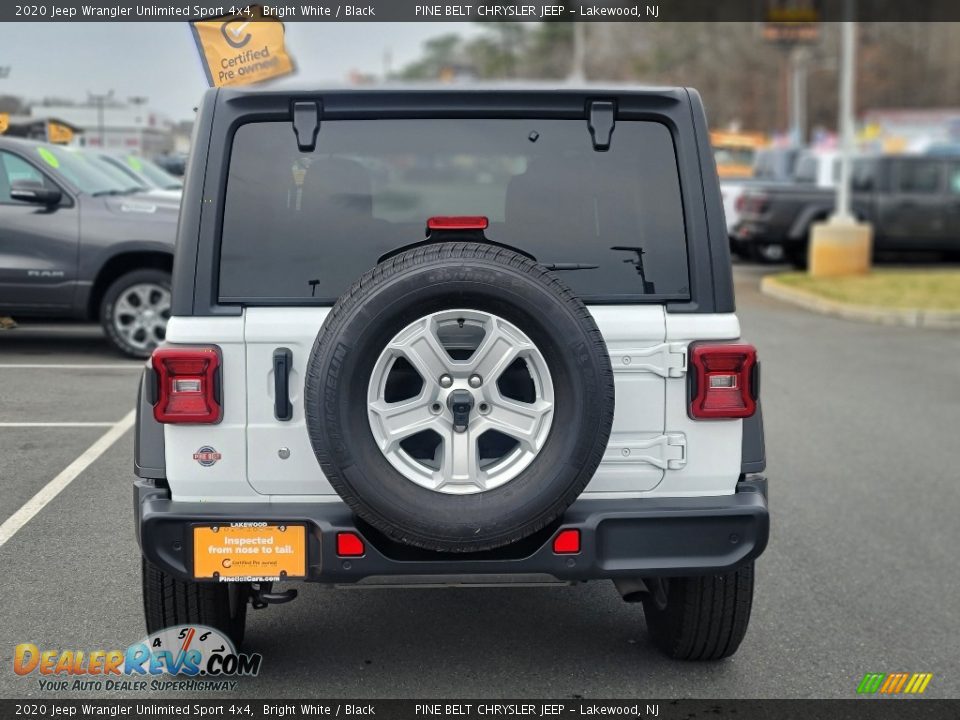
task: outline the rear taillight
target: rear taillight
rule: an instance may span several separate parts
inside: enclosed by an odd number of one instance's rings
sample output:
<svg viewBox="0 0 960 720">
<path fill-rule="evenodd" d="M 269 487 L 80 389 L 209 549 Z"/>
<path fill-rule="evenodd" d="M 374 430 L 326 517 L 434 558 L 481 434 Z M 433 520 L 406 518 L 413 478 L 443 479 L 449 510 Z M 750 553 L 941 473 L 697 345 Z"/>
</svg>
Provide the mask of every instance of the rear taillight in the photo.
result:
<svg viewBox="0 0 960 720">
<path fill-rule="evenodd" d="M 755 347 L 747 344 L 693 344 L 690 349 L 690 367 L 691 387 L 689 413 L 693 419 L 743 418 L 751 416 L 755 412 L 758 389 L 758 369 Z"/>
<path fill-rule="evenodd" d="M 218 423 L 223 415 L 219 399 L 219 380 L 220 358 L 218 349 L 214 347 L 166 347 L 155 350 L 150 360 L 156 376 L 156 390 L 154 408 L 154 418 L 162 423 Z"/>
<path fill-rule="evenodd" d="M 736 209 L 742 214 L 762 215 L 766 212 L 768 205 L 768 196 L 760 194 L 741 195 L 735 204 Z"/>
</svg>

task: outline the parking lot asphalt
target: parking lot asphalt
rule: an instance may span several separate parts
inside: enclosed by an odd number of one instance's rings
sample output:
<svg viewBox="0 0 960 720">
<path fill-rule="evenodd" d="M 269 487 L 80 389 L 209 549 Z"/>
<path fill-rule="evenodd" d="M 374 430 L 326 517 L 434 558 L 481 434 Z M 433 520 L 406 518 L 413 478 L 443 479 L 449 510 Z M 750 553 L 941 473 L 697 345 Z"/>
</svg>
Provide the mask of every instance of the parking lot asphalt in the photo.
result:
<svg viewBox="0 0 960 720">
<path fill-rule="evenodd" d="M 762 362 L 772 525 L 771 545 L 758 562 L 757 593 L 750 630 L 737 656 L 715 664 L 678 663 L 660 657 L 647 639 L 640 607 L 623 603 L 609 582 L 556 588 L 410 590 L 336 590 L 306 585 L 295 602 L 249 613 L 247 650 L 264 654 L 261 674 L 241 682 L 237 697 L 539 697 L 572 698 L 852 697 L 865 672 L 933 672 L 926 697 L 960 697 L 960 579 L 955 555 L 960 543 L 960 443 L 960 333 L 867 325 L 814 315 L 760 295 L 757 288 L 763 269 L 740 265 L 735 271 L 743 336 L 757 345 Z M 132 433 L 116 427 L 134 406 L 138 364 L 115 356 L 95 327 L 26 325 L 0 333 L 0 524 L 9 519 L 43 486 L 66 471 L 105 433 L 122 432 L 118 440 L 96 457 L 0 547 L 4 594 L 0 618 L 0 697 L 43 696 L 35 676 L 17 677 L 11 668 L 15 644 L 31 642 L 45 649 L 123 649 L 143 636 L 138 555 L 131 514 Z M 61 693 L 62 697 L 98 696 L 94 693 Z"/>
</svg>

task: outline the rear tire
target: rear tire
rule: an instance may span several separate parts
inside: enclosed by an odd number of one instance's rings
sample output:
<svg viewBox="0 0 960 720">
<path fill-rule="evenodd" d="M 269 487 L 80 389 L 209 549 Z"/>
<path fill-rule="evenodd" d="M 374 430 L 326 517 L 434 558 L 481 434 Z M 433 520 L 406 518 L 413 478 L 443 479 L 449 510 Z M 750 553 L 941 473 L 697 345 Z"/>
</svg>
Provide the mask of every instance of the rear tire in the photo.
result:
<svg viewBox="0 0 960 720">
<path fill-rule="evenodd" d="M 142 583 L 145 620 L 148 633 L 153 633 L 172 626 L 187 624 L 206 625 L 219 631 L 232 640 L 236 649 L 240 648 L 244 637 L 249 583 L 204 583 L 180 580 L 164 572 L 145 559 L 142 559 Z"/>
<path fill-rule="evenodd" d="M 805 270 L 808 265 L 808 248 L 809 246 L 807 242 L 788 245 L 785 249 L 785 256 L 788 263 L 798 270 Z"/>
<path fill-rule="evenodd" d="M 786 254 L 786 250 L 782 244 L 778 243 L 755 243 L 750 246 L 750 258 L 756 262 L 764 264 L 776 264 L 784 262 Z"/>
<path fill-rule="evenodd" d="M 751 614 L 754 583 L 754 564 L 750 563 L 733 572 L 721 575 L 696 577 L 669 578 L 663 581 L 663 593 L 658 597 L 654 591 L 643 602 L 648 631 L 655 646 L 666 655 L 676 660 L 718 660 L 734 655 L 745 635 Z"/>
</svg>

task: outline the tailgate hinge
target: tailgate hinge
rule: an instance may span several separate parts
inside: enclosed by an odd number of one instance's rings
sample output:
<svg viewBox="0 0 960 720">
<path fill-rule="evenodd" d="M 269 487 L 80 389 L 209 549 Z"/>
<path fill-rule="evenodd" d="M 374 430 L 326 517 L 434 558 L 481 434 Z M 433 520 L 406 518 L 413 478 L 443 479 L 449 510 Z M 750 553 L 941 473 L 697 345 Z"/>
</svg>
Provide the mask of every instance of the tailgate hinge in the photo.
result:
<svg viewBox="0 0 960 720">
<path fill-rule="evenodd" d="M 628 373 L 651 372 L 665 378 L 676 378 L 683 377 L 687 370 L 687 347 L 685 343 L 664 343 L 650 347 L 642 348 L 612 349 L 609 353 L 614 373 Z"/>
<path fill-rule="evenodd" d="M 618 464 L 650 464 L 665 470 L 680 470 L 686 465 L 686 442 L 685 435 L 681 433 L 669 433 L 652 438 L 644 439 L 614 439 L 609 442 L 603 459 L 603 463 Z"/>
<path fill-rule="evenodd" d="M 320 119 L 322 112 L 322 105 L 320 100 L 312 101 L 298 101 L 293 103 L 292 110 L 292 123 L 297 142 L 298 148 L 301 152 L 313 152 L 315 148 L 317 135 L 320 128 Z"/>
<path fill-rule="evenodd" d="M 613 131 L 615 126 L 615 119 L 616 105 L 610 101 L 593 101 L 589 103 L 588 114 L 588 125 L 595 151 L 604 152 L 609 150 Z"/>
</svg>

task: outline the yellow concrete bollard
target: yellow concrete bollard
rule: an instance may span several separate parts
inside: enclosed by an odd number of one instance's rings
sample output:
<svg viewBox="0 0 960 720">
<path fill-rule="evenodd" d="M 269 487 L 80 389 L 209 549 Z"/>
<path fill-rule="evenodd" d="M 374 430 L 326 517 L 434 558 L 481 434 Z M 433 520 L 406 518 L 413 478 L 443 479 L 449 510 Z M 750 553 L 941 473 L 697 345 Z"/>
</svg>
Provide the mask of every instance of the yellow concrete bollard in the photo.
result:
<svg viewBox="0 0 960 720">
<path fill-rule="evenodd" d="M 873 229 L 869 223 L 860 223 L 854 220 L 833 220 L 814 224 L 811 231 L 809 254 L 809 274 L 814 277 L 821 277 L 855 275 L 864 275 L 869 273 L 871 264 Z"/>
</svg>

